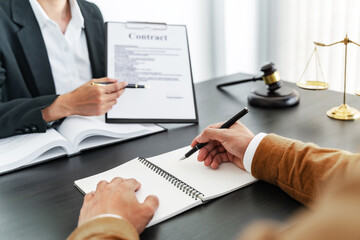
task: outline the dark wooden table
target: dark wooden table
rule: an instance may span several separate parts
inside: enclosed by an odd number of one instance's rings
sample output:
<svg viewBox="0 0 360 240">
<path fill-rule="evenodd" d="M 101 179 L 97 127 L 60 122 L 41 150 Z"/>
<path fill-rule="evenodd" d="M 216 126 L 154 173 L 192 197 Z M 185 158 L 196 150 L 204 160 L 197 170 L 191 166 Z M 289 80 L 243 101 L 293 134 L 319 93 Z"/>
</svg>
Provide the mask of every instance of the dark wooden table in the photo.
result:
<svg viewBox="0 0 360 240">
<path fill-rule="evenodd" d="M 228 87 L 224 92 L 216 89 L 217 83 L 244 78 L 244 74 L 237 74 L 200 83 L 195 85 L 200 125 L 179 125 L 166 132 L 85 152 L 78 156 L 59 159 L 0 176 L 0 239 L 65 239 L 76 226 L 77 220 L 83 197 L 73 186 L 74 180 L 101 172 L 119 165 L 138 156 L 148 157 L 169 151 L 189 144 L 194 137 L 209 124 L 226 120 L 247 105 L 251 112 L 241 120 L 255 133 L 262 132 L 273 132 L 284 136 L 313 142 L 323 147 L 341 148 L 355 152 L 360 151 L 360 125 L 358 121 L 339 121 L 328 118 L 325 113 L 330 108 L 341 104 L 343 94 L 331 91 L 306 91 L 297 89 L 300 93 L 300 105 L 287 109 L 262 109 L 248 106 L 247 95 L 251 89 L 263 85 L 262 81 Z M 295 211 L 303 206 L 272 185 L 259 181 L 254 184 L 190 210 L 173 218 L 145 230 L 141 237 L 143 239 L 233 239 L 238 233 L 254 220 L 269 219 L 284 221 Z M 348 104 L 360 110 L 360 97 L 348 96 Z M 285 84 L 296 88 L 294 84 Z"/>
</svg>

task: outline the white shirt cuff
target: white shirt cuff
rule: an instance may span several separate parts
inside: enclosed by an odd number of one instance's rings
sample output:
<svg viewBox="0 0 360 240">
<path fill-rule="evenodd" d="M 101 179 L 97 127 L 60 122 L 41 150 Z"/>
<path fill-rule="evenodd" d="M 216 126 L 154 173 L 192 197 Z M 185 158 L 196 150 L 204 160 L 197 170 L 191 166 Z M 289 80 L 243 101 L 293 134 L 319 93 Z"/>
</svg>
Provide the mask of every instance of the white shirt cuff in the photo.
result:
<svg viewBox="0 0 360 240">
<path fill-rule="evenodd" d="M 91 219 L 90 220 L 90 221 L 96 219 L 100 218 L 109 217 L 120 219 L 124 219 L 120 216 L 115 214 L 101 214 L 99 215 L 98 215 L 94 217 Z"/>
<path fill-rule="evenodd" d="M 243 162 L 244 167 L 247 172 L 251 173 L 251 167 L 254 155 L 260 143 L 267 134 L 265 133 L 260 133 L 256 135 L 249 144 L 245 152 Z"/>
</svg>

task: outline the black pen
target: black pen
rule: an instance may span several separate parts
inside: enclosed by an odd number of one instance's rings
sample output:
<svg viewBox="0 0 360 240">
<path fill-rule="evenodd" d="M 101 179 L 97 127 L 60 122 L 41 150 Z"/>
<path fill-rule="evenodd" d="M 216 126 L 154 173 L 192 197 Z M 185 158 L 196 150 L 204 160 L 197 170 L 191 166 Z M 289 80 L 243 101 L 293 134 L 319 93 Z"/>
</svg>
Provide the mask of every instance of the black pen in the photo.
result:
<svg viewBox="0 0 360 240">
<path fill-rule="evenodd" d="M 124 88 L 150 88 L 149 86 L 143 85 L 133 84 L 129 84 Z M 106 85 L 113 84 L 113 82 L 92 82 L 91 85 Z"/>
<path fill-rule="evenodd" d="M 249 112 L 248 108 L 245 107 L 245 108 L 238 113 L 230 119 L 223 124 L 220 128 L 220 129 L 229 128 L 237 121 Z M 180 160 L 184 160 L 189 157 L 198 150 L 199 150 L 207 144 L 208 142 L 204 143 L 199 143 L 197 144 L 181 158 L 180 159 Z"/>
</svg>

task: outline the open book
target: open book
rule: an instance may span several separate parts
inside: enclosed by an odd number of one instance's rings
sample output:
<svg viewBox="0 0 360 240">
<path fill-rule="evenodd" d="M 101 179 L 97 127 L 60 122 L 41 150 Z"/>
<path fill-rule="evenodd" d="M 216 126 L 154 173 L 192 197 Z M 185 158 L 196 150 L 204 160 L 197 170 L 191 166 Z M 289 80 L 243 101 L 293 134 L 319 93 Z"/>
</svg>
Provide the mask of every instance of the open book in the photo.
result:
<svg viewBox="0 0 360 240">
<path fill-rule="evenodd" d="M 15 136 L 3 139 L 0 139 L 0 174 L 23 167 L 62 156 L 69 156 L 77 154 L 84 150 L 104 145 L 122 141 L 158 132 L 164 131 L 164 128 L 153 124 L 105 124 L 105 116 L 88 117 L 72 116 L 66 118 L 57 129 L 49 129 L 44 133 L 37 133 Z"/>
<path fill-rule="evenodd" d="M 138 200 L 142 203 L 148 195 L 156 195 L 159 199 L 160 205 L 153 218 L 150 222 L 147 227 L 151 226 L 174 216 L 189 209 L 204 203 L 209 200 L 229 193 L 256 181 L 250 174 L 240 169 L 231 163 L 225 163 L 220 165 L 218 169 L 214 170 L 197 161 L 197 154 L 194 154 L 186 160 L 178 161 L 191 147 L 185 147 L 164 154 L 145 159 L 140 157 L 132 160 L 105 172 L 75 181 L 75 186 L 84 194 L 95 190 L 98 182 L 102 180 L 110 181 L 115 177 L 134 178 L 141 183 L 141 187 L 136 193 Z"/>
</svg>

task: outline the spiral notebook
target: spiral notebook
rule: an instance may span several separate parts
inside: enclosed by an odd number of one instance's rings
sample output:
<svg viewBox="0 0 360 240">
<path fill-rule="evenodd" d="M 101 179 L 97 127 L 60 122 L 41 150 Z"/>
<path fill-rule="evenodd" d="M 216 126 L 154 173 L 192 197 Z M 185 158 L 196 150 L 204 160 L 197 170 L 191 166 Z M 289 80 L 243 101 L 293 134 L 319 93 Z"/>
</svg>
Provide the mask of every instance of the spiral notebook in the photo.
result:
<svg viewBox="0 0 360 240">
<path fill-rule="evenodd" d="M 254 182 L 256 179 L 246 172 L 236 167 L 231 163 L 224 163 L 216 170 L 206 167 L 201 163 L 197 161 L 197 154 L 193 154 L 189 159 L 178 161 L 191 147 L 185 147 L 167 153 L 149 158 L 144 158 L 140 157 L 132 160 L 105 172 L 75 181 L 75 185 L 81 192 L 85 194 L 95 190 L 98 182 L 102 180 L 111 181 L 114 177 L 133 178 L 137 179 L 141 183 L 141 187 L 136 194 L 137 198 L 141 202 L 149 195 L 156 195 L 159 199 L 160 205 L 153 218 L 147 227 L 151 226 L 174 216 L 189 209 L 202 204 L 209 200 L 216 198 L 236 190 Z"/>
</svg>

